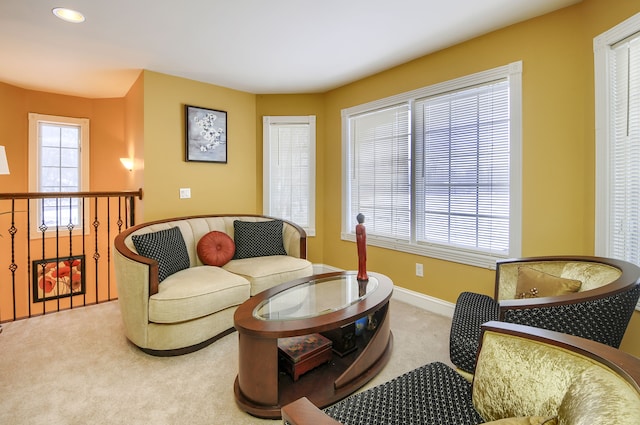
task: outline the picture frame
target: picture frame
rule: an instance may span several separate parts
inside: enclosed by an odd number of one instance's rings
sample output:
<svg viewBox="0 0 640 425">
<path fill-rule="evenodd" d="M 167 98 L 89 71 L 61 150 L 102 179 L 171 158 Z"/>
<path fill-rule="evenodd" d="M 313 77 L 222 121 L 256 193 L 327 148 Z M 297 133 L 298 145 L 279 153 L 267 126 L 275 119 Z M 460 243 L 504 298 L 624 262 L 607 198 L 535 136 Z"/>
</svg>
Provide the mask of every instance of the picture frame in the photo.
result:
<svg viewBox="0 0 640 425">
<path fill-rule="evenodd" d="M 228 138 L 227 123 L 227 111 L 206 108 L 189 105 L 185 105 L 185 158 L 187 162 L 200 162 L 227 163 L 227 142 Z"/>
<path fill-rule="evenodd" d="M 38 302 L 84 294 L 86 293 L 85 275 L 84 271 L 85 265 L 85 255 L 72 256 L 37 260 L 32 261 L 33 293 L 34 302 Z"/>
</svg>

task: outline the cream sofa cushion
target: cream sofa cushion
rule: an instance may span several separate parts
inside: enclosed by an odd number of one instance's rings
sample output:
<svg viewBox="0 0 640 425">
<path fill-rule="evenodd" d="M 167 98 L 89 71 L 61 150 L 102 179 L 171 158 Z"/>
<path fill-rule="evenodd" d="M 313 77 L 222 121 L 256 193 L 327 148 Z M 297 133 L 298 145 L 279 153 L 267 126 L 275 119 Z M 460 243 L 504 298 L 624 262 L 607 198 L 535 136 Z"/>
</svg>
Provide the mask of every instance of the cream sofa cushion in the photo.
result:
<svg viewBox="0 0 640 425">
<path fill-rule="evenodd" d="M 303 277 L 309 276 L 313 274 L 313 264 L 307 260 L 289 256 L 281 255 L 279 256 L 273 256 L 257 257 L 233 260 L 224 265 L 223 269 L 234 274 L 243 276 L 251 283 L 251 296 L 270 288 L 280 283 Z"/>
<path fill-rule="evenodd" d="M 250 294 L 250 284 L 248 280 L 215 266 L 196 266 L 178 272 L 167 277 L 159 286 L 158 293 L 151 296 L 149 300 L 149 321 L 157 323 L 175 323 L 194 319 L 215 313 L 229 307 L 238 305 L 247 300 Z"/>
</svg>

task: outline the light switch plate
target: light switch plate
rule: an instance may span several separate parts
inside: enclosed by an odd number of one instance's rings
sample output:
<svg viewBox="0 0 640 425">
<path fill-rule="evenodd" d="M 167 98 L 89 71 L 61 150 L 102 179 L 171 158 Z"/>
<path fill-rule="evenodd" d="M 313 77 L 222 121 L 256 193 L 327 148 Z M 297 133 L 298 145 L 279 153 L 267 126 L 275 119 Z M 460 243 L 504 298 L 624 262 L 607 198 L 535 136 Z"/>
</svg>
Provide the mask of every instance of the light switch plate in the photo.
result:
<svg viewBox="0 0 640 425">
<path fill-rule="evenodd" d="M 180 198 L 183 199 L 189 198 L 191 197 L 190 188 L 180 188 L 179 193 L 180 191 Z"/>
</svg>

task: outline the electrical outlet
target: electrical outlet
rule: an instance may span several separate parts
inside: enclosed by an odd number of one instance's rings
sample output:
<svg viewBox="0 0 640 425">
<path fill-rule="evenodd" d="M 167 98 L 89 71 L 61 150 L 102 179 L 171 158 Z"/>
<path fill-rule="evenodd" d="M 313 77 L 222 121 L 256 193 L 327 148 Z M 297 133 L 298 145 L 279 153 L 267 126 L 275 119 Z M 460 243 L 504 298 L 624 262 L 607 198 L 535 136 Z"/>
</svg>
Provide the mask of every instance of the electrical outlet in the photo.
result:
<svg viewBox="0 0 640 425">
<path fill-rule="evenodd" d="M 184 199 L 189 198 L 191 197 L 190 188 L 180 188 L 179 192 L 180 196 L 180 199 Z"/>
<path fill-rule="evenodd" d="M 425 276 L 424 275 L 423 264 L 419 263 L 416 263 L 415 268 L 416 266 L 415 274 L 416 272 L 416 276 L 421 277 Z"/>
</svg>

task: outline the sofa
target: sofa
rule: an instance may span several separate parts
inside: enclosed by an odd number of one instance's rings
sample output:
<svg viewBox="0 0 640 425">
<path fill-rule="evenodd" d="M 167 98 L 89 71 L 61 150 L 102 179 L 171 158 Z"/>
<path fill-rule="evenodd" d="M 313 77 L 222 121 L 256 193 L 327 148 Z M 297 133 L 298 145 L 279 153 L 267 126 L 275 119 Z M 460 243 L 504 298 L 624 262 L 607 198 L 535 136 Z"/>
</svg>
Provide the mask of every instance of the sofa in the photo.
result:
<svg viewBox="0 0 640 425">
<path fill-rule="evenodd" d="M 120 308 L 127 338 L 138 347 L 149 354 L 163 356 L 185 354 L 199 349 L 232 332 L 234 313 L 238 306 L 255 294 L 284 282 L 313 274 L 313 266 L 306 258 L 306 233 L 302 228 L 291 222 L 258 215 L 204 215 L 166 219 L 136 225 L 118 234 L 114 241 L 114 267 Z"/>
<path fill-rule="evenodd" d="M 462 371 L 473 374 L 479 344 L 480 325 L 487 321 L 496 320 L 527 325 L 561 332 L 597 341 L 618 348 L 621 342 L 640 296 L 640 267 L 628 262 L 604 257 L 584 256 L 547 256 L 507 259 L 496 262 L 495 293 L 493 297 L 471 292 L 462 292 L 458 298 L 454 312 L 450 336 L 450 359 Z"/>
<path fill-rule="evenodd" d="M 293 425 L 366 425 L 371 424 L 474 425 L 484 423 L 499 425 L 640 425 L 640 359 L 609 346 L 583 338 L 528 326 L 492 321 L 482 325 L 482 340 L 474 380 L 470 382 L 444 363 L 436 362 L 424 365 L 392 380 L 349 397 L 323 410 L 318 409 L 304 397 L 283 407 L 282 416 L 285 423 Z"/>
</svg>

